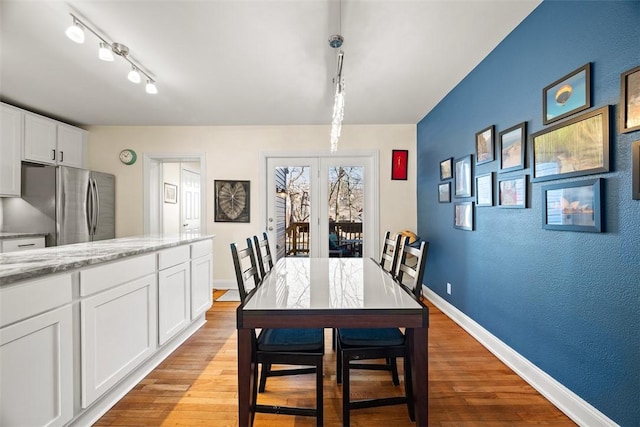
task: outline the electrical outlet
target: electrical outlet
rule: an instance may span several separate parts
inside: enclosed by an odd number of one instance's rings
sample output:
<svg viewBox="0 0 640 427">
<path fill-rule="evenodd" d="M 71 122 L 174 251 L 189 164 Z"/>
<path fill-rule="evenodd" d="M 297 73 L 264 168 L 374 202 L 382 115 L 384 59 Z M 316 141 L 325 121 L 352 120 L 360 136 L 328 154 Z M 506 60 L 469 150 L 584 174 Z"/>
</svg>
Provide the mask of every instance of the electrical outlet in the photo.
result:
<svg viewBox="0 0 640 427">
<path fill-rule="evenodd" d="M 447 294 L 451 295 L 452 286 L 451 283 L 447 283 Z"/>
</svg>

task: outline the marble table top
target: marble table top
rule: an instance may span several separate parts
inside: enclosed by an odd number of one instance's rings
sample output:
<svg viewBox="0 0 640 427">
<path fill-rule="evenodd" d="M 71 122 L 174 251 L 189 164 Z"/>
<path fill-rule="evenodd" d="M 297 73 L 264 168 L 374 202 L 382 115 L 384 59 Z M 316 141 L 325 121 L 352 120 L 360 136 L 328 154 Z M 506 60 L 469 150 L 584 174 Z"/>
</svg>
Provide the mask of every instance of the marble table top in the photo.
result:
<svg viewBox="0 0 640 427">
<path fill-rule="evenodd" d="M 135 255 L 146 253 L 199 241 L 213 238 L 215 236 L 196 233 L 188 234 L 154 235 L 120 238 L 86 243 L 82 243 L 0 254 L 0 286 L 22 280 L 97 264 Z"/>
</svg>

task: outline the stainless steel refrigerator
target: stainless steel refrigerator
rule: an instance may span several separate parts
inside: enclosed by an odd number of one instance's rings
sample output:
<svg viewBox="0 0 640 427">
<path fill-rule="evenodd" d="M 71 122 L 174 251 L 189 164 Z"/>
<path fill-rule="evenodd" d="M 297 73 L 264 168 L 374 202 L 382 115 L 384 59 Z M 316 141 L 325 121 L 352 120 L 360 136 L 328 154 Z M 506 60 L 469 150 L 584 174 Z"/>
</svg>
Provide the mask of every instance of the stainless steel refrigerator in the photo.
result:
<svg viewBox="0 0 640 427">
<path fill-rule="evenodd" d="M 46 246 L 53 246 L 115 238 L 115 175 L 62 166 L 46 166 L 22 163 L 22 203 L 14 202 L 15 208 L 4 206 L 4 230 L 46 232 Z"/>
</svg>

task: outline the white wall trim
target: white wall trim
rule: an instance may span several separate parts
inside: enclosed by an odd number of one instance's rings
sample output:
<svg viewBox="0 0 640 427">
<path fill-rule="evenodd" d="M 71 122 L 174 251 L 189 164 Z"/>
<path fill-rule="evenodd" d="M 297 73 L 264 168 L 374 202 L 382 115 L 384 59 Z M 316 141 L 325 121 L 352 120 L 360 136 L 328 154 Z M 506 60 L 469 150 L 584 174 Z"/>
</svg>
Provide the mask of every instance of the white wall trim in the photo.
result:
<svg viewBox="0 0 640 427">
<path fill-rule="evenodd" d="M 619 426 L 617 424 L 580 397 L 500 340 L 468 316 L 427 287 L 423 286 L 423 295 L 440 310 L 465 330 L 499 359 L 575 422 L 581 426 Z"/>
</svg>

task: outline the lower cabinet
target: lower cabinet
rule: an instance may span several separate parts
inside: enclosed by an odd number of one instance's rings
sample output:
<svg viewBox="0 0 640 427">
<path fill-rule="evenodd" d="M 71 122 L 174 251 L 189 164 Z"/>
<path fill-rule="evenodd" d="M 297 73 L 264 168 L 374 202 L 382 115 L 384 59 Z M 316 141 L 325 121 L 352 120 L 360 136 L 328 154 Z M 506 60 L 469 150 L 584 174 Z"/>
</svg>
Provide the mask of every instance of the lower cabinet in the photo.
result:
<svg viewBox="0 0 640 427">
<path fill-rule="evenodd" d="M 73 416 L 73 355 L 72 310 L 70 304 L 64 307 L 52 310 L 0 329 L 0 426 L 64 426 Z"/>
<path fill-rule="evenodd" d="M 81 301 L 81 317 L 80 322 L 81 340 L 81 406 L 86 408 L 110 388 L 124 378 L 156 350 L 156 274 L 151 274 L 96 294 Z"/>
<path fill-rule="evenodd" d="M 192 320 L 204 313 L 211 307 L 213 302 L 212 295 L 213 262 L 212 251 L 212 243 L 209 239 L 205 241 L 198 242 L 191 244 L 191 318 Z"/>
<path fill-rule="evenodd" d="M 163 345 L 188 325 L 191 323 L 190 316 L 190 275 L 189 262 L 184 262 L 172 267 L 159 271 L 158 276 L 158 339 L 159 345 Z"/>
</svg>

